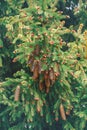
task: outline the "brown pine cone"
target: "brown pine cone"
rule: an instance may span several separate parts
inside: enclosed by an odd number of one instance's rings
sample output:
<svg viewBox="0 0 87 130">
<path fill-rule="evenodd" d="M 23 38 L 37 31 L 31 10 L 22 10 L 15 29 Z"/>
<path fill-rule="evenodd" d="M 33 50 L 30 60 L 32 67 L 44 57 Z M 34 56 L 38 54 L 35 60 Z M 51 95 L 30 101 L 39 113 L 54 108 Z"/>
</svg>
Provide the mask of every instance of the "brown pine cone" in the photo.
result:
<svg viewBox="0 0 87 130">
<path fill-rule="evenodd" d="M 15 92 L 14 99 L 15 101 L 19 101 L 20 91 L 20 86 L 17 86 Z"/>
<path fill-rule="evenodd" d="M 60 106 L 60 113 L 62 120 L 66 120 L 66 117 L 64 107 L 61 103 Z"/>
</svg>

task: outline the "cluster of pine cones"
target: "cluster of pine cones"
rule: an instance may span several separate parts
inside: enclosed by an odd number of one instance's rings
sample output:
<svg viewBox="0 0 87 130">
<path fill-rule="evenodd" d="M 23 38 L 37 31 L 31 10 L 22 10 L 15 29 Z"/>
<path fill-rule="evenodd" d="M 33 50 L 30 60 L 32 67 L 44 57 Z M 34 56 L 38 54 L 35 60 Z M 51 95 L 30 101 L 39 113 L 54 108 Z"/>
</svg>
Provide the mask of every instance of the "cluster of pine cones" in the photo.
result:
<svg viewBox="0 0 87 130">
<path fill-rule="evenodd" d="M 56 62 L 54 62 L 54 66 L 49 68 L 48 70 L 42 70 L 42 65 L 45 64 L 41 61 L 44 59 L 36 60 L 35 57 L 35 56 L 39 56 L 41 51 L 39 45 L 36 45 L 34 50 L 30 56 L 29 54 L 28 60 L 28 64 L 30 68 L 30 70 L 33 74 L 33 78 L 34 80 L 38 80 L 39 82 L 39 88 L 40 90 L 44 90 L 45 88 L 46 92 L 47 93 L 48 93 L 50 89 L 51 86 L 53 85 L 60 74 L 59 69 L 59 64 Z M 44 58 L 44 54 L 43 57 Z M 46 56 L 45 57 L 46 59 Z"/>
</svg>

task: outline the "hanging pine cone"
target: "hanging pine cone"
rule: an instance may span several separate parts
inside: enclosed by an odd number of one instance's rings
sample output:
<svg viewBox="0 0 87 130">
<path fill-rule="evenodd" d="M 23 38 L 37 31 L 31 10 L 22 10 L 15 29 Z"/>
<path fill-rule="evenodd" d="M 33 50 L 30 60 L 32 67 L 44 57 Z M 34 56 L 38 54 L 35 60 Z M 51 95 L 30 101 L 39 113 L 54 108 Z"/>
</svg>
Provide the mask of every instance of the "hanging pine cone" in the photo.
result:
<svg viewBox="0 0 87 130">
<path fill-rule="evenodd" d="M 33 73 L 33 78 L 34 80 L 38 79 L 39 75 L 39 65 L 37 60 L 36 62 Z"/>
<path fill-rule="evenodd" d="M 45 84 L 47 88 L 49 88 L 51 84 L 50 83 L 50 79 L 45 79 Z"/>
<path fill-rule="evenodd" d="M 49 79 L 45 79 L 46 91 L 46 93 L 49 93 L 51 82 L 50 84 L 50 79 L 48 78 Z"/>
<path fill-rule="evenodd" d="M 51 84 L 50 83 L 49 75 L 49 71 L 47 69 L 44 73 L 44 76 L 46 88 L 47 91 L 47 93 Z"/>
<path fill-rule="evenodd" d="M 14 99 L 15 101 L 19 101 L 20 91 L 20 86 L 17 86 L 15 92 Z"/>
<path fill-rule="evenodd" d="M 55 76 L 53 68 L 52 67 L 49 71 L 49 77 L 51 81 L 51 84 L 54 84 L 55 80 Z"/>
<path fill-rule="evenodd" d="M 60 113 L 62 120 L 66 120 L 66 117 L 64 107 L 61 103 L 60 106 Z"/>
<path fill-rule="evenodd" d="M 43 90 L 44 88 L 44 84 L 42 80 L 40 80 L 39 83 L 39 90 Z"/>
</svg>

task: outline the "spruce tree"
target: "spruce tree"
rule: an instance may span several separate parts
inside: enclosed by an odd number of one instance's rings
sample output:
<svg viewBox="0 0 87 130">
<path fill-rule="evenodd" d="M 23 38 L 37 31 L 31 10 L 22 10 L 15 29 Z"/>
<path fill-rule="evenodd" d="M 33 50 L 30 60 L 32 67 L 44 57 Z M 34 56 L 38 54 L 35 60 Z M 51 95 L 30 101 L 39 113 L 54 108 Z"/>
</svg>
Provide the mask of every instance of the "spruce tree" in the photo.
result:
<svg viewBox="0 0 87 130">
<path fill-rule="evenodd" d="M 81 24 L 77 30 L 73 30 L 73 27 L 68 28 L 64 27 L 65 23 L 64 18 L 70 18 L 66 15 L 62 15 L 63 11 L 58 11 L 56 7 L 57 0 L 47 0 L 49 1 L 43 0 L 31 0 L 26 4 L 28 4 L 27 8 L 19 8 L 15 15 L 2 18 L 0 20 L 5 26 L 7 30 L 5 37 L 9 39 L 12 46 L 14 50 L 11 52 L 10 56 L 12 60 L 13 64 L 20 65 L 20 69 L 15 72 L 11 78 L 9 77 L 4 81 L 0 83 L 0 100 L 1 114 L 0 114 L 2 126 L 0 127 L 2 128 L 10 130 L 47 130 L 45 129 L 52 130 L 60 129 L 67 130 L 84 130 L 86 123 L 87 118 L 86 113 L 86 98 L 87 88 L 86 90 L 87 80 L 87 37 L 86 39 L 87 31 L 82 33 L 83 24 Z M 67 37 L 71 36 L 70 41 Z M 7 124 L 5 128 L 3 124 Z"/>
</svg>

